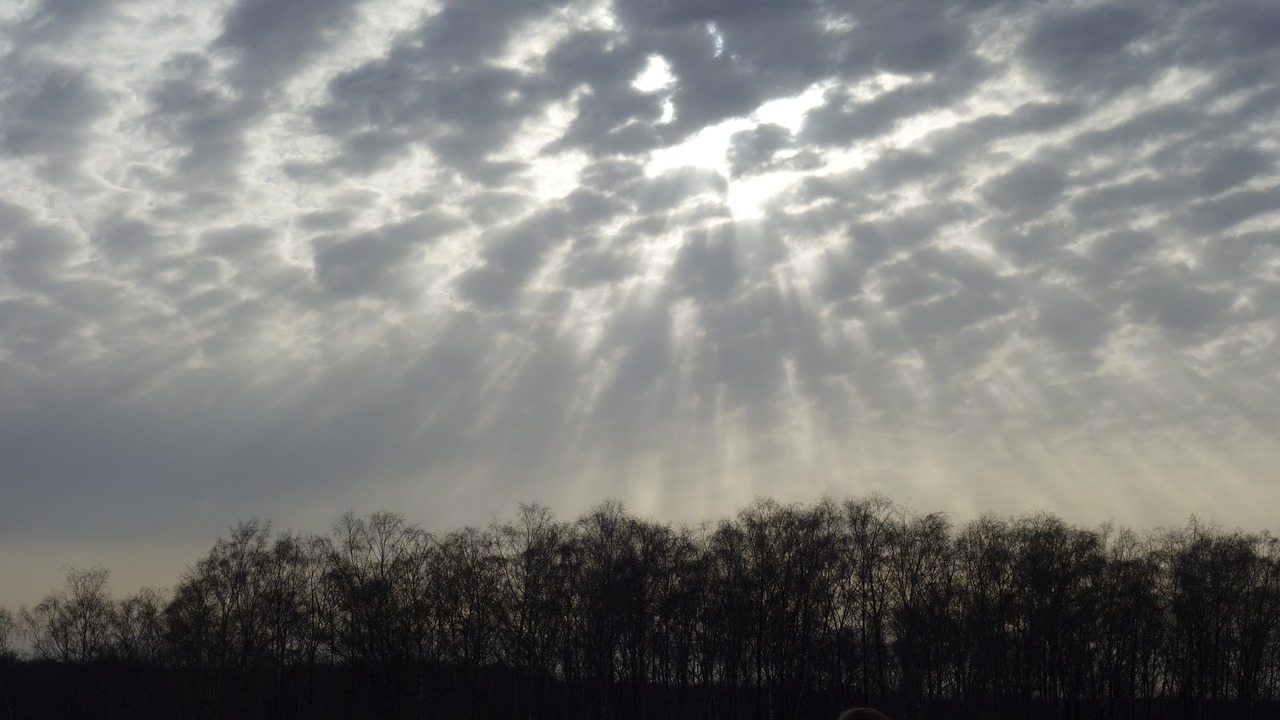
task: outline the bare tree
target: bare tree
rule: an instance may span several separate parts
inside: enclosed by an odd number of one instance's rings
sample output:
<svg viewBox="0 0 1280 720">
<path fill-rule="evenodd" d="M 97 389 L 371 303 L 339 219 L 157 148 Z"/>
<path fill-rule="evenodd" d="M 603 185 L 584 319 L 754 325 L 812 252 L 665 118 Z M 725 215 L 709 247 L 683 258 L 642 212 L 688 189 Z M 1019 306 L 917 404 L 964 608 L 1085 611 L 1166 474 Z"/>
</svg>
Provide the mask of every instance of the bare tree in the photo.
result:
<svg viewBox="0 0 1280 720">
<path fill-rule="evenodd" d="M 109 571 L 99 566 L 84 570 L 72 568 L 67 571 L 63 590 L 49 595 L 33 608 L 20 610 L 21 622 L 29 636 L 33 649 L 38 657 L 70 663 L 84 665 L 103 656 L 110 646 L 112 621 L 114 609 L 107 587 Z"/>
<path fill-rule="evenodd" d="M 954 635 L 948 615 L 955 585 L 951 552 L 951 525 L 940 512 L 908 518 L 891 545 L 889 556 L 892 604 L 890 628 L 898 667 L 898 691 L 905 705 L 907 717 L 920 717 L 923 699 L 928 695 L 942 696 L 944 685 L 943 655 Z"/>
<path fill-rule="evenodd" d="M 449 590 L 443 578 L 433 577 L 438 553 L 431 535 L 406 522 L 403 516 L 393 513 L 375 513 L 363 519 L 348 513 L 336 524 L 329 538 L 317 539 L 315 551 L 323 565 L 317 599 L 319 609 L 317 622 L 328 656 L 354 673 L 373 712 L 385 717 L 400 714 L 415 694 L 420 705 L 428 689 L 416 666 L 443 655 L 444 630 L 439 628 L 442 609 L 437 594 Z"/>
<path fill-rule="evenodd" d="M 63 587 L 17 617 L 0 609 L 0 716 L 50 716 L 300 718 L 553 717 L 622 720 L 756 717 L 789 720 L 834 712 L 839 700 L 890 706 L 896 717 L 1190 718 L 1273 717 L 1280 706 L 1280 541 L 1267 533 L 1227 532 L 1193 521 L 1185 528 L 1146 534 L 1077 528 L 1046 512 L 1008 518 L 985 515 L 955 531 L 943 514 L 920 514 L 876 497 L 805 505 L 758 500 L 728 519 L 693 530 L 635 518 L 616 502 L 605 502 L 573 522 L 558 522 L 545 507 L 523 506 L 513 522 L 433 536 L 392 513 L 343 517 L 328 536 L 271 535 L 265 522 L 243 522 L 184 574 L 170 600 L 150 589 L 112 601 L 103 568 L 69 572 Z M 884 713 L 864 706 L 843 713 L 840 720 L 886 720 Z M 36 662 L 15 662 L 16 632 L 24 632 Z"/>
<path fill-rule="evenodd" d="M 843 590 L 844 601 L 853 609 L 851 613 L 858 644 L 848 663 L 854 674 L 855 683 L 863 702 L 870 702 L 872 697 L 882 698 L 889 693 L 889 660 L 886 627 L 890 611 L 888 554 L 902 528 L 904 509 L 883 495 L 874 494 L 867 497 L 848 500 L 843 504 L 844 518 L 848 539 L 850 574 Z"/>
<path fill-rule="evenodd" d="M 160 660 L 163 648 L 165 630 L 163 613 L 168 600 L 163 592 L 152 588 L 143 588 L 135 593 L 116 602 L 111 625 L 111 647 L 113 655 L 127 662 L 138 663 L 154 663 Z"/>
<path fill-rule="evenodd" d="M 19 628 L 17 618 L 6 608 L 0 607 L 0 662 L 15 660 L 17 656 L 16 647 L 16 641 Z"/>
<path fill-rule="evenodd" d="M 10 677 L 10 668 L 17 659 L 16 640 L 19 630 L 18 621 L 7 608 L 0 607 L 0 712 L 6 720 L 13 720 L 15 716 L 14 709 L 15 700 L 12 681 Z"/>
</svg>

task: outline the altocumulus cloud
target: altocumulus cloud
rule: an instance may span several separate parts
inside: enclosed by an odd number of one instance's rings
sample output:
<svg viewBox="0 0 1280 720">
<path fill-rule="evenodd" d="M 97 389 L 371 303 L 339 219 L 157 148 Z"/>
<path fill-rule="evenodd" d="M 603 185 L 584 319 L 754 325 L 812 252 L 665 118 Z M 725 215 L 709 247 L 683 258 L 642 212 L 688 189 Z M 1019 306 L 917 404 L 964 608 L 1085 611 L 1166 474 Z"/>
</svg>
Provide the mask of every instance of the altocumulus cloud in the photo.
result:
<svg viewBox="0 0 1280 720">
<path fill-rule="evenodd" d="M 0 9 L 0 542 L 12 603 L 44 590 L 62 563 L 114 562 L 127 580 L 165 583 L 220 528 L 252 513 L 316 530 L 345 510 L 395 509 L 431 526 L 478 522 L 534 499 L 568 515 L 611 495 L 662 519 L 715 517 L 761 493 L 786 500 L 876 490 L 957 515 L 1044 507 L 1088 524 L 1110 518 L 1141 526 L 1178 522 L 1191 512 L 1258 528 L 1273 522 L 1280 454 L 1280 124 L 1280 11 L 1273 2 L 901 2 L 897 0 L 439 0 L 234 0 L 189 4 L 147 0 L 19 0 Z"/>
</svg>

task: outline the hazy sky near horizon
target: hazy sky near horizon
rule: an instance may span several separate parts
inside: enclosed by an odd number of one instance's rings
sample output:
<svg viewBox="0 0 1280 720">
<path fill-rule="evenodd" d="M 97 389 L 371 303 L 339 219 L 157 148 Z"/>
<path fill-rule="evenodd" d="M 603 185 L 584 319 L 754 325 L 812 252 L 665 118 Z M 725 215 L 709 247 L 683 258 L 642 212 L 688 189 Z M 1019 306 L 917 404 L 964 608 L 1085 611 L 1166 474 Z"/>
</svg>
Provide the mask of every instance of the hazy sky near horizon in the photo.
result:
<svg viewBox="0 0 1280 720">
<path fill-rule="evenodd" d="M 344 511 L 397 510 L 427 527 L 448 528 L 511 515 L 519 501 L 539 501 L 567 518 L 611 496 L 638 513 L 672 521 L 726 516 L 758 494 L 786 501 L 881 492 L 924 512 L 1052 511 L 1081 524 L 1175 525 L 1193 513 L 1233 526 L 1275 529 L 1280 497 L 1280 5 L 1270 1 L 1046 2 L 856 0 L 205 0 L 19 0 L 0 4 L 0 497 L 0 603 L 32 602 L 55 584 L 63 564 L 107 564 L 119 586 L 168 583 L 235 520 L 257 515 L 282 528 L 322 531 Z"/>
</svg>

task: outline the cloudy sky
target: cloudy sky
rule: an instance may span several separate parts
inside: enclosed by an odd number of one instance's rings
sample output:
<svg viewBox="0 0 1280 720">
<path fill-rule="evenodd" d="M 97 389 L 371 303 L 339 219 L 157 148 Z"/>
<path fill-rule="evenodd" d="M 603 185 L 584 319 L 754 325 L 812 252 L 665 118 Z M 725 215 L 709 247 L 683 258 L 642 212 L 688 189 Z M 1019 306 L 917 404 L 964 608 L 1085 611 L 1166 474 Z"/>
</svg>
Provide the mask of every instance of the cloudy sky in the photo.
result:
<svg viewBox="0 0 1280 720">
<path fill-rule="evenodd" d="M 1275 528 L 1280 496 L 1280 7 L 1271 1 L 533 0 L 9 0 L 0 5 L 0 562 L 0 603 L 32 602 L 57 583 L 62 565 L 107 564 L 121 589 L 169 582 L 235 520 L 256 515 L 302 531 L 322 531 L 344 511 L 396 510 L 440 530 L 512 515 L 519 501 L 542 501 L 566 518 L 611 496 L 642 514 L 672 521 L 724 517 L 758 494 L 793 501 L 880 491 L 919 510 L 945 510 L 961 521 L 984 511 L 1050 510 L 1081 524 L 1114 520 L 1140 529 L 1180 523 L 1192 512 L 1237 527 Z"/>
</svg>

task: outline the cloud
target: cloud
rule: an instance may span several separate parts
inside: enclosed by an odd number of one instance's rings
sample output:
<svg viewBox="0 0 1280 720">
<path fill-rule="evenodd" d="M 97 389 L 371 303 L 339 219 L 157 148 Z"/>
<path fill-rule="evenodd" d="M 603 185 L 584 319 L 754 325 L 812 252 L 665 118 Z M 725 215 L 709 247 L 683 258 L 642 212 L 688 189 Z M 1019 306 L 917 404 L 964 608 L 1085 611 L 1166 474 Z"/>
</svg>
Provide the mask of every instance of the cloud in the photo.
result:
<svg viewBox="0 0 1280 720">
<path fill-rule="evenodd" d="M 225 15 L 221 34 L 213 41 L 214 48 L 235 50 L 238 54 L 236 66 L 229 79 L 236 85 L 261 91 L 269 90 L 311 56 L 328 46 L 333 35 L 350 24 L 363 0 L 321 0 L 304 4 L 294 0 L 239 0 Z"/>
<path fill-rule="evenodd" d="M 411 292 L 414 285 L 412 278 L 405 276 L 413 270 L 412 256 L 419 249 L 464 226 L 458 218 L 440 212 L 427 212 L 351 237 L 321 236 L 312 240 L 316 278 L 322 288 L 338 296 L 355 296 L 364 294 L 390 292 Z"/>
<path fill-rule="evenodd" d="M 785 127 L 775 124 L 764 124 L 750 130 L 736 133 L 730 138 L 731 145 L 727 152 L 731 177 L 739 177 L 745 175 L 757 174 L 771 167 L 773 163 L 773 158 L 778 151 L 788 147 L 791 143 L 791 132 Z"/>
<path fill-rule="evenodd" d="M 1054 87 L 1075 90 L 1085 87 L 1109 88 L 1119 83 L 1139 82 L 1151 69 L 1133 50 L 1133 44 L 1142 37 L 1147 29 L 1147 19 L 1140 10 L 1123 5 L 1099 4 L 1081 8 L 1049 13 L 1030 30 L 1020 49 L 1022 56 L 1031 67 L 1047 76 Z"/>
<path fill-rule="evenodd" d="M 462 297 L 481 307 L 499 308 L 510 306 L 518 297 L 519 293 L 541 267 L 549 250 L 566 239 L 569 229 L 567 214 L 557 208 L 535 214 L 513 224 L 493 230 L 479 238 L 481 244 L 480 263 L 459 275 L 457 289 Z"/>
<path fill-rule="evenodd" d="M 1048 163 L 1032 161 L 1022 164 L 987 182 L 980 189 L 981 194 L 990 203 L 1003 211 L 1036 212 L 1049 207 L 1065 188 L 1066 180 L 1061 169 Z"/>
<path fill-rule="evenodd" d="M 11 56 L 0 67 L 17 80 L 3 90 L 4 117 L 0 121 L 0 146 L 11 158 L 35 158 L 40 176 L 52 182 L 71 182 L 79 177 L 79 168 L 90 142 L 95 121 L 107 111 L 107 99 L 86 72 L 75 67 L 52 62 L 30 61 Z"/>
<path fill-rule="evenodd" d="M 520 501 L 539 500 L 570 514 L 610 494 L 653 516 L 698 520 L 759 494 L 788 499 L 878 490 L 961 514 L 1048 506 L 1075 520 L 1161 525 L 1197 511 L 1243 526 L 1269 523 L 1280 389 L 1274 372 L 1280 191 L 1274 121 L 1280 98 L 1274 3 L 955 2 L 944 10 L 887 1 L 448 0 L 428 6 L 391 0 L 234 0 L 176 14 L 164 2 L 43 0 L 0 16 L 0 486 L 0 543 L 69 550 L 59 563 L 93 564 L 97 547 L 197 546 L 240 516 L 272 516 L 283 526 L 320 529 L 344 510 L 399 509 L 433 528 L 487 520 Z M 30 602 L 33 580 L 0 559 L 6 603 Z M 1248 503 L 1208 488 L 1219 479 L 1236 484 Z"/>
<path fill-rule="evenodd" d="M 1151 319 L 1167 330 L 1178 333 L 1198 333 L 1217 327 L 1232 303 L 1230 295 L 1224 292 L 1216 292 L 1180 282 L 1169 276 L 1140 283 L 1133 291 L 1132 310 L 1135 315 Z"/>
</svg>

